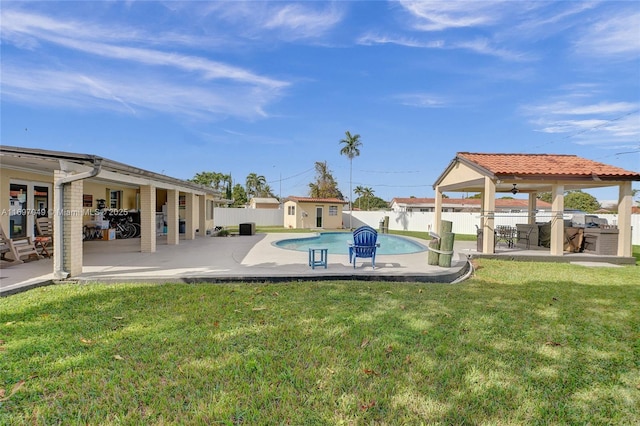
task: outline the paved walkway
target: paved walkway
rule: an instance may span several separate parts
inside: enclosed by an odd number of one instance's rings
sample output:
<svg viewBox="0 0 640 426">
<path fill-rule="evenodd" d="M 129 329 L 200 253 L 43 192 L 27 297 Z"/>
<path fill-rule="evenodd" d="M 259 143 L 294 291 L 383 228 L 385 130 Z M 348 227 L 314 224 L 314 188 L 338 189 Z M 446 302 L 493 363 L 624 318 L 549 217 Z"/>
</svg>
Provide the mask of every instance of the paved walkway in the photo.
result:
<svg viewBox="0 0 640 426">
<path fill-rule="evenodd" d="M 274 233 L 249 236 L 219 237 L 199 237 L 194 240 L 181 240 L 178 246 L 167 246 L 165 240 L 159 237 L 156 253 L 140 253 L 139 239 L 103 241 L 88 241 L 84 243 L 84 266 L 82 275 L 73 279 L 80 282 L 259 282 L 338 279 L 437 282 L 451 283 L 468 273 L 467 253 L 475 246 L 475 242 L 455 242 L 452 268 L 427 265 L 427 252 L 403 255 L 377 255 L 376 260 L 376 270 L 372 269 L 370 261 L 359 259 L 355 269 L 349 264 L 347 255 L 328 254 L 328 268 L 311 269 L 308 265 L 308 253 L 281 249 L 271 245 L 275 241 L 288 238 L 299 238 L 316 234 L 292 234 Z M 0 295 L 6 295 L 53 282 L 52 259 L 43 259 L 0 269 Z"/>
</svg>

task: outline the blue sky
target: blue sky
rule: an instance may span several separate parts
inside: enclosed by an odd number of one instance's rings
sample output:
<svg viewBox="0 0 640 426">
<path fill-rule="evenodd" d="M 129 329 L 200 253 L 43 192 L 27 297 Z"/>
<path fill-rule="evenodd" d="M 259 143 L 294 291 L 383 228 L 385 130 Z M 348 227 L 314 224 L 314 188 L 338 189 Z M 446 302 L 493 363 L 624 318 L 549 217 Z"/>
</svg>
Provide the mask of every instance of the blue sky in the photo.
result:
<svg viewBox="0 0 640 426">
<path fill-rule="evenodd" d="M 315 161 L 326 161 L 345 196 L 349 195 L 349 159 L 339 154 L 345 130 L 362 135 L 361 155 L 353 160 L 353 186 L 370 186 L 378 197 L 433 197 L 432 185 L 458 151 L 575 154 L 635 171 L 640 170 L 640 3 L 628 1 L 576 2 L 572 1 L 374 2 L 206 2 L 202 1 L 132 2 L 24 2 L 2 1 L 2 130 L 2 144 L 94 154 L 185 180 L 204 170 L 229 173 L 241 184 L 249 173 L 264 175 L 276 195 L 307 195 Z M 617 198 L 617 189 L 591 191 L 600 200 Z"/>
</svg>

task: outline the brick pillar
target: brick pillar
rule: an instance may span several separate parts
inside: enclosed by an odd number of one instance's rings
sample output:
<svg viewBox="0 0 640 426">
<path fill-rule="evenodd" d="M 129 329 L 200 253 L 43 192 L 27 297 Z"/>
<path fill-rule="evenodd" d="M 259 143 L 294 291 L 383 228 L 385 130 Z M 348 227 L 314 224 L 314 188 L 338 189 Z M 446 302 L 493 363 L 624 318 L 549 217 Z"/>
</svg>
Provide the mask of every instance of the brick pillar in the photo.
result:
<svg viewBox="0 0 640 426">
<path fill-rule="evenodd" d="M 56 211 L 56 214 L 63 214 L 63 231 L 62 229 L 63 245 L 63 250 L 62 263 L 63 269 L 70 273 L 70 277 L 78 276 L 82 273 L 83 263 L 83 210 L 82 206 L 83 186 L 83 181 L 79 180 L 63 185 L 63 205 L 61 211 Z"/>
<path fill-rule="evenodd" d="M 185 239 L 190 240 L 195 238 L 195 232 L 198 225 L 197 195 L 192 193 L 187 193 L 185 197 L 186 201 L 185 211 L 186 229 Z"/>
<path fill-rule="evenodd" d="M 179 191 L 170 189 L 167 192 L 167 245 L 177 245 L 179 241 Z"/>
<path fill-rule="evenodd" d="M 198 217 L 199 235 L 202 236 L 206 236 L 207 224 L 206 219 L 207 221 L 206 210 L 206 196 L 202 195 L 198 197 L 198 209 L 199 213 Z"/>
<path fill-rule="evenodd" d="M 156 251 L 156 187 L 150 185 L 140 186 L 140 214 L 141 236 L 141 252 L 146 253 L 152 253 Z"/>
</svg>

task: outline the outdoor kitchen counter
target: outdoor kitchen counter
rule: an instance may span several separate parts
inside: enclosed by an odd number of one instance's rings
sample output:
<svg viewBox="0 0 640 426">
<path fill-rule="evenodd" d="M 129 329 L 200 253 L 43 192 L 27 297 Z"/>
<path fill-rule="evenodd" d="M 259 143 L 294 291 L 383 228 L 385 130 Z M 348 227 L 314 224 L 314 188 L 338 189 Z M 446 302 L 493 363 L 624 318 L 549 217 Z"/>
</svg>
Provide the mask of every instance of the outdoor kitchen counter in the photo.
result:
<svg viewBox="0 0 640 426">
<path fill-rule="evenodd" d="M 589 253 L 593 253 L 601 255 L 611 255 L 615 256 L 617 254 L 619 229 L 615 228 L 584 228 L 584 252 Z"/>
</svg>

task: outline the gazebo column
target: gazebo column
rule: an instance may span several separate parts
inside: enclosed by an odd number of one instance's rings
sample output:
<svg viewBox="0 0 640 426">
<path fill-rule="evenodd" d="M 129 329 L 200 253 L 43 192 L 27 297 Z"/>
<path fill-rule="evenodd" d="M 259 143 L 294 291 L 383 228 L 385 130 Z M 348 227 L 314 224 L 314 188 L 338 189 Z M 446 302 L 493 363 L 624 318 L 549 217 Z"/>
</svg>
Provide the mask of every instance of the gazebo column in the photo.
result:
<svg viewBox="0 0 640 426">
<path fill-rule="evenodd" d="M 495 221 L 494 217 L 495 211 L 495 201 L 496 187 L 494 182 L 489 178 L 485 176 L 484 183 L 484 190 L 482 194 L 482 225 L 483 243 L 482 252 L 485 254 L 491 254 L 495 252 L 495 236 L 494 232 L 495 226 Z"/>
<path fill-rule="evenodd" d="M 536 222 L 537 204 L 537 202 L 536 204 L 537 198 L 537 192 L 533 192 L 528 194 L 528 224 L 533 226 Z"/>
<path fill-rule="evenodd" d="M 432 232 L 438 233 L 440 229 L 442 220 L 442 193 L 439 187 L 436 187 L 435 190 L 434 220 L 434 228 Z"/>
<path fill-rule="evenodd" d="M 563 255 L 564 247 L 564 185 L 552 185 L 552 211 L 554 214 L 551 225 L 550 254 L 559 256 Z"/>
<path fill-rule="evenodd" d="M 632 257 L 632 233 L 631 224 L 632 198 L 632 181 L 627 181 L 619 184 L 618 217 L 618 241 L 617 256 Z"/>
</svg>

